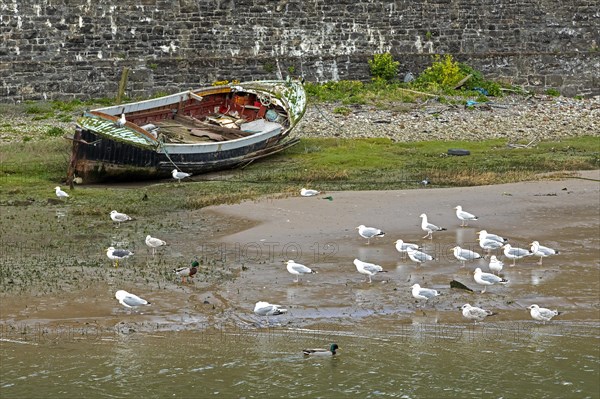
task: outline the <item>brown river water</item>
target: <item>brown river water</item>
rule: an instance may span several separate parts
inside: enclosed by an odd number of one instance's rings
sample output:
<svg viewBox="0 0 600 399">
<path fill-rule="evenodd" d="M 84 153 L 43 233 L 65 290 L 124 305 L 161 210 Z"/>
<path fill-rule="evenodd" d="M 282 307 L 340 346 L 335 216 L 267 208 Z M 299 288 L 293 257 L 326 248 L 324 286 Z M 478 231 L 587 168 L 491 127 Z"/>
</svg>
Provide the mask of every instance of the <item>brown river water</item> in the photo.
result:
<svg viewBox="0 0 600 399">
<path fill-rule="evenodd" d="M 256 201 L 169 215 L 170 224 L 143 219 L 117 229 L 104 221 L 83 221 L 71 216 L 69 205 L 40 208 L 3 206 L 1 230 L 0 397 L 148 397 L 433 398 L 479 397 L 514 398 L 600 398 L 600 187 L 598 171 L 582 175 L 587 178 L 450 189 L 423 188 L 403 191 L 336 192 L 314 197 Z M 480 228 L 508 237 L 512 245 L 525 248 L 534 239 L 561 252 L 544 260 L 541 267 L 533 257 L 520 260 L 511 268 L 507 259 L 501 273 L 510 283 L 491 287 L 482 295 L 472 276 L 476 266 L 488 271 L 487 260 L 472 261 L 462 268 L 449 249 L 457 244 L 481 252 L 475 239 Z M 392 242 L 399 238 L 420 244 L 437 259 L 419 266 L 397 253 Z M 113 297 L 116 289 L 127 289 L 154 302 L 140 311 L 124 310 Z M 169 273 L 173 267 L 184 265 L 195 255 L 202 261 L 203 269 L 193 283 L 183 284 Z M 102 250 L 116 242 L 125 244 L 137 253 L 118 269 L 111 266 Z M 269 318 L 253 315 L 252 308 L 259 299 L 286 306 L 288 314 Z M 466 302 L 498 313 L 477 324 L 463 318 L 458 308 Z M 545 325 L 531 319 L 526 307 L 534 303 L 563 312 Z M 355 257 L 385 268 L 369 285 L 351 262 Z M 293 259 L 319 271 L 295 283 L 282 261 Z M 303 358 L 301 350 L 306 347 L 326 347 L 334 341 L 341 348 L 334 358 Z M 409 289 L 414 283 L 441 291 L 442 295 L 426 303 L 415 301 Z M 432 222 L 449 229 L 422 240 L 419 215 L 425 211 Z M 153 258 L 142 242 L 146 234 L 156 235 L 171 243 Z M 354 228 L 360 224 L 380 227 L 387 234 L 366 244 Z M 480 217 L 467 227 L 459 227 L 453 208 L 458 205 Z M 454 279 L 475 290 L 471 292 L 448 287 Z"/>
</svg>

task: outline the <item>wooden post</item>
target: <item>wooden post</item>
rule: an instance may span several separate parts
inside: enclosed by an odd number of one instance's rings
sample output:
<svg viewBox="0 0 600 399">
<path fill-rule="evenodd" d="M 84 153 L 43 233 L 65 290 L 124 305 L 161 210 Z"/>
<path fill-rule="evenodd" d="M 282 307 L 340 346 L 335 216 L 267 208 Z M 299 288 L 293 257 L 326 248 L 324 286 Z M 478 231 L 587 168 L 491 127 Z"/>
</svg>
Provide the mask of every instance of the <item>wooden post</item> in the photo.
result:
<svg viewBox="0 0 600 399">
<path fill-rule="evenodd" d="M 124 67 L 122 72 L 121 79 L 119 85 L 117 96 L 116 100 L 117 104 L 121 104 L 123 95 L 124 95 L 125 89 L 127 84 L 128 74 L 130 69 L 128 67 Z"/>
</svg>

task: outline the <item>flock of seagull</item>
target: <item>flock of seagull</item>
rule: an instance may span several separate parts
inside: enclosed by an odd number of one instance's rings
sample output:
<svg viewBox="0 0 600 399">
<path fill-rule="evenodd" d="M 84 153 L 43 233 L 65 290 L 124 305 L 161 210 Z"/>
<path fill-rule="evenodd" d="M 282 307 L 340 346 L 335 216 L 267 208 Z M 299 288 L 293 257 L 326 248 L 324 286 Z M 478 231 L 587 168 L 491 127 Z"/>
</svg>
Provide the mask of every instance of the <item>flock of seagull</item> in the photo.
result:
<svg viewBox="0 0 600 399">
<path fill-rule="evenodd" d="M 560 253 L 551 248 L 540 245 L 538 241 L 532 241 L 530 250 L 511 246 L 505 238 L 482 229 L 478 234 L 477 240 L 482 249 L 490 258 L 488 267 L 492 273 L 484 272 L 479 267 L 474 270 L 473 275 L 474 281 L 483 287 L 481 293 L 485 293 L 488 286 L 499 284 L 507 284 L 508 280 L 498 275 L 505 264 L 495 256 L 491 255 L 491 251 L 501 249 L 506 259 L 512 260 L 511 266 L 515 266 L 517 260 L 529 256 L 540 257 L 537 263 L 541 265 L 544 258 Z M 423 251 L 420 245 L 413 243 L 408 243 L 399 239 L 394 242 L 396 250 L 401 254 L 405 254 L 418 265 L 435 259 L 432 255 Z M 372 277 L 380 273 L 386 272 L 382 266 L 354 258 L 354 264 L 358 272 L 366 276 L 368 284 L 372 282 Z M 466 304 L 460 308 L 464 317 L 476 322 L 484 320 L 487 316 L 495 314 L 491 311 Z M 465 267 L 466 262 L 484 258 L 481 254 L 471 250 L 455 246 L 452 250 L 454 257 L 461 262 L 461 267 Z M 532 318 L 545 323 L 557 315 L 559 311 L 542 308 L 535 304 L 528 307 Z M 261 315 L 278 315 L 287 312 L 282 306 L 261 301 L 256 304 L 255 313 Z M 385 232 L 379 228 L 360 225 L 356 227 L 359 235 L 367 240 L 367 246 L 374 239 L 385 236 Z M 298 282 L 300 275 L 318 273 L 311 268 L 289 259 L 286 263 L 288 272 L 296 277 L 294 282 Z M 439 295 L 439 291 L 415 284 L 410 287 L 414 298 L 426 301 Z M 422 238 L 433 239 L 433 233 L 448 230 L 429 221 L 427 216 L 424 212 L 421 216 L 421 228 L 426 234 Z M 480 219 L 475 215 L 466 211 L 459 205 L 454 208 L 461 227 L 467 227 L 468 223 Z M 300 194 L 304 197 L 320 195 L 319 191 L 302 188 Z"/>
</svg>

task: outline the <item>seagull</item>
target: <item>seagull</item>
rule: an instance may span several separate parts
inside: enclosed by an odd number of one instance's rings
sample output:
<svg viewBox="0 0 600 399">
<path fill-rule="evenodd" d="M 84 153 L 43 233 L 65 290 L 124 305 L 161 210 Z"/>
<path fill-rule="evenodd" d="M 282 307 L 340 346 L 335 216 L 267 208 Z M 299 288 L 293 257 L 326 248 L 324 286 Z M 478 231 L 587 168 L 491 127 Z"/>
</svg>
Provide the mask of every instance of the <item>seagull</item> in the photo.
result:
<svg viewBox="0 0 600 399">
<path fill-rule="evenodd" d="M 479 245 L 482 249 L 486 250 L 488 254 L 493 250 L 501 248 L 503 245 L 503 243 L 499 241 L 485 238 L 481 239 L 482 238 L 477 238 L 478 242 L 479 240 Z"/>
<path fill-rule="evenodd" d="M 305 357 L 306 356 L 332 356 L 336 355 L 336 350 L 340 349 L 339 348 L 338 344 L 332 343 L 329 349 L 305 349 L 302 351 Z"/>
<path fill-rule="evenodd" d="M 402 254 L 406 254 L 409 247 L 416 250 L 420 250 L 422 247 L 416 244 L 412 243 L 405 243 L 403 240 L 399 239 L 394 242 L 396 250 Z"/>
<path fill-rule="evenodd" d="M 421 226 L 422 230 L 427 232 L 426 236 L 422 237 L 423 238 L 428 238 L 432 239 L 432 233 L 435 231 L 442 231 L 446 230 L 446 228 L 437 226 L 428 222 L 427 215 L 424 213 L 419 216 L 422 218 Z"/>
<path fill-rule="evenodd" d="M 412 290 L 412 294 L 414 298 L 427 300 L 436 296 L 439 296 L 440 294 L 437 290 L 419 287 L 421 286 L 418 284 L 413 284 L 415 285 L 411 286 Z"/>
<path fill-rule="evenodd" d="M 172 172 L 172 177 L 178 181 L 178 183 L 180 183 L 182 179 L 192 176 L 190 175 L 192 174 L 179 171 L 177 169 L 173 169 Z"/>
<path fill-rule="evenodd" d="M 69 194 L 68 194 L 64 191 L 58 186 L 56 186 L 55 189 L 56 196 L 60 199 L 65 199 L 69 197 Z"/>
<path fill-rule="evenodd" d="M 456 211 L 456 215 L 458 219 L 462 221 L 461 225 L 459 226 L 463 227 L 467 226 L 469 221 L 474 221 L 478 220 L 478 217 L 468 212 L 464 211 L 463 212 L 462 206 L 459 205 L 454 208 Z"/>
<path fill-rule="evenodd" d="M 457 247 L 452 248 L 455 258 L 462 262 L 462 267 L 464 267 L 466 261 L 480 259 L 481 255 L 477 253 L 470 250 L 461 248 L 460 246 L 455 246 Z"/>
<path fill-rule="evenodd" d="M 527 308 L 530 312 L 531 317 L 536 320 L 541 321 L 545 324 L 546 321 L 550 321 L 553 317 L 558 315 L 562 313 L 556 310 L 552 310 L 545 308 L 540 308 L 537 304 L 533 304 Z"/>
<path fill-rule="evenodd" d="M 300 192 L 301 196 L 306 197 L 319 195 L 320 193 L 320 191 L 310 189 L 302 188 Z"/>
<path fill-rule="evenodd" d="M 542 261 L 544 257 L 547 257 L 553 255 L 559 254 L 559 251 L 553 249 L 548 247 L 542 246 L 540 245 L 538 241 L 534 241 L 530 244 L 531 246 L 531 251 L 533 256 L 539 256 L 540 258 L 539 263 L 537 264 L 542 265 Z"/>
<path fill-rule="evenodd" d="M 489 269 L 497 274 L 502 270 L 503 266 L 504 265 L 502 261 L 498 260 L 496 256 L 494 255 L 492 255 L 490 259 L 489 265 Z"/>
<path fill-rule="evenodd" d="M 354 259 L 353 263 L 356 267 L 359 273 L 367 275 L 369 284 L 372 282 L 371 277 L 375 275 L 380 272 L 385 272 L 381 266 L 375 264 L 364 262 L 358 259 Z"/>
<path fill-rule="evenodd" d="M 126 259 L 131 256 L 135 254 L 134 253 L 128 250 L 120 249 L 116 249 L 112 246 L 108 248 L 106 254 L 109 259 L 115 261 L 115 267 L 119 268 L 118 267 L 118 261 L 122 259 Z"/>
<path fill-rule="evenodd" d="M 371 227 L 366 227 L 365 225 L 361 225 L 357 227 L 356 227 L 360 236 L 367 239 L 367 244 L 369 244 L 370 240 L 370 238 L 375 237 L 384 237 L 385 233 L 381 230 L 377 228 Z"/>
<path fill-rule="evenodd" d="M 485 230 L 480 231 L 476 233 L 479 234 L 479 239 L 482 240 L 492 240 L 497 241 L 503 244 L 509 241 L 506 239 L 500 236 L 495 234 L 489 233 Z"/>
<path fill-rule="evenodd" d="M 282 314 L 287 313 L 287 309 L 281 307 L 281 305 L 272 304 L 262 301 L 260 301 L 255 304 L 254 313 L 261 316 L 273 316 Z"/>
<path fill-rule="evenodd" d="M 194 260 L 191 264 L 191 267 L 182 267 L 173 269 L 173 272 L 182 278 L 182 283 L 188 282 L 187 281 L 188 276 L 191 279 L 197 273 L 199 264 L 198 262 Z"/>
<path fill-rule="evenodd" d="M 421 251 L 413 249 L 414 248 L 407 248 L 407 253 L 410 259 L 418 264 L 428 261 L 434 260 L 433 256 Z"/>
<path fill-rule="evenodd" d="M 110 215 L 111 219 L 115 222 L 117 222 L 117 227 L 119 227 L 121 222 L 132 220 L 133 219 L 126 214 L 117 212 L 116 210 L 111 210 Z"/>
<path fill-rule="evenodd" d="M 478 320 L 479 321 L 483 321 L 486 317 L 496 314 L 491 311 L 482 309 L 482 308 L 472 306 L 469 304 L 464 304 L 461 308 L 463 316 L 468 319 L 473 320 L 476 324 Z"/>
<path fill-rule="evenodd" d="M 513 248 L 510 244 L 506 244 L 501 248 L 504 248 L 504 254 L 508 259 L 512 259 L 513 261 L 512 265 L 510 266 L 515 266 L 516 259 L 520 259 L 526 256 L 529 256 L 533 254 L 529 251 L 530 250 L 514 247 Z"/>
<path fill-rule="evenodd" d="M 504 284 L 508 283 L 508 280 L 505 279 L 490 273 L 482 272 L 480 268 L 476 268 L 474 272 L 474 280 L 479 284 L 485 286 L 481 293 L 485 293 L 486 289 L 488 285 L 492 285 L 497 283 Z"/>
<path fill-rule="evenodd" d="M 157 238 L 152 237 L 149 235 L 147 235 L 145 241 L 146 245 L 151 248 L 152 248 L 152 254 L 154 257 L 156 248 L 160 247 L 161 246 L 167 245 L 168 244 L 164 241 Z"/>
<path fill-rule="evenodd" d="M 294 275 L 296 275 L 296 279 L 295 282 L 299 282 L 299 276 L 303 274 L 312 274 L 317 273 L 317 272 L 301 264 L 296 263 L 294 260 L 288 260 L 286 263 L 288 272 Z"/>
<path fill-rule="evenodd" d="M 124 107 L 123 109 L 120 118 L 114 123 L 116 127 L 124 127 L 126 123 L 126 119 L 124 111 Z"/>
<path fill-rule="evenodd" d="M 146 300 L 128 292 L 124 290 L 118 290 L 115 294 L 116 299 L 118 300 L 120 304 L 128 308 L 133 308 L 146 305 L 151 305 L 151 303 Z"/>
</svg>

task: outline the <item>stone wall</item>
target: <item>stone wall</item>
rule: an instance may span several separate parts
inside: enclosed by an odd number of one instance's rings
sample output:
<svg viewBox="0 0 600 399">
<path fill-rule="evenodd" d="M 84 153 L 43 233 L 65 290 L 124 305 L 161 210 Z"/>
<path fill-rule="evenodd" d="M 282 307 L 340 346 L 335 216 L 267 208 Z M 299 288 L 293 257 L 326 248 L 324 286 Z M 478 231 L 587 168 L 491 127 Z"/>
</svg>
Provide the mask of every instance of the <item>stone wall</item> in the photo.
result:
<svg viewBox="0 0 600 399">
<path fill-rule="evenodd" d="M 221 80 L 247 80 L 280 78 L 291 74 L 312 81 L 347 79 L 369 80 L 368 60 L 375 53 L 390 51 L 400 63 L 400 76 L 409 71 L 416 74 L 431 63 L 431 53 L 447 53 L 481 71 L 489 78 L 500 79 L 539 91 L 553 87 L 565 95 L 600 95 L 600 13 L 597 0 L 381 0 L 280 0 L 274 1 L 238 0 L 0 0 L 0 32 L 3 44 L 0 48 L 0 102 L 27 100 L 115 97 L 123 68 L 130 68 L 126 94 L 133 98 L 182 90 Z"/>
</svg>

